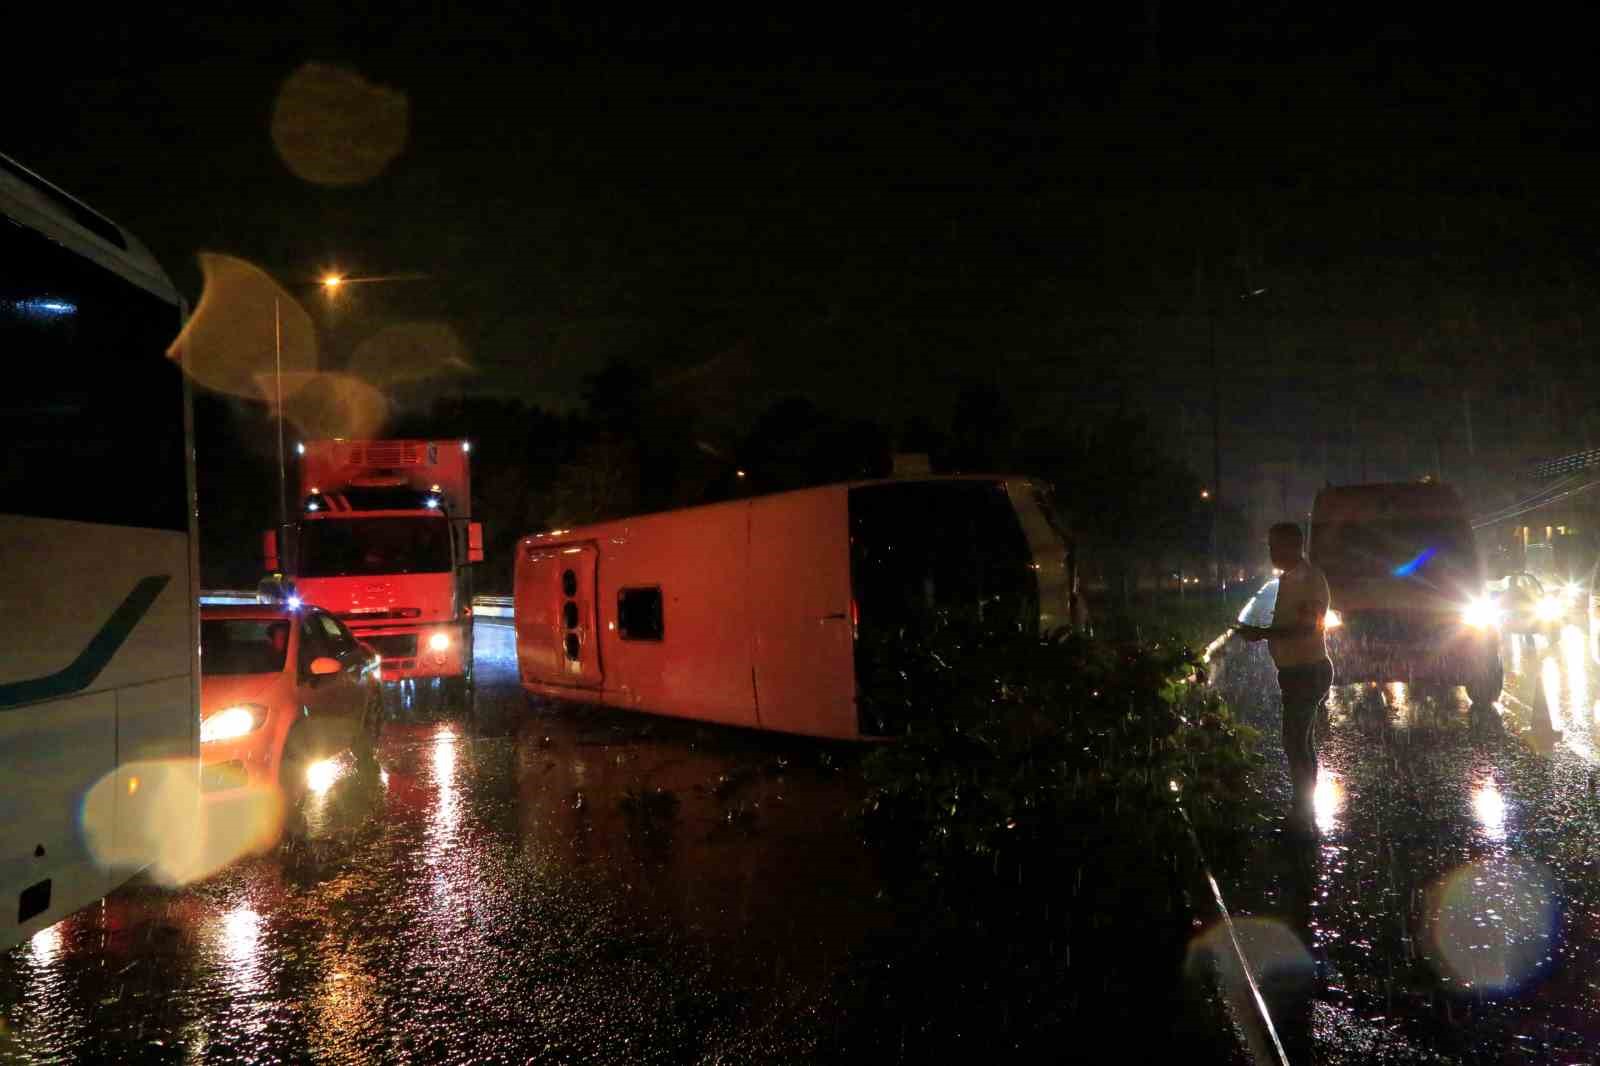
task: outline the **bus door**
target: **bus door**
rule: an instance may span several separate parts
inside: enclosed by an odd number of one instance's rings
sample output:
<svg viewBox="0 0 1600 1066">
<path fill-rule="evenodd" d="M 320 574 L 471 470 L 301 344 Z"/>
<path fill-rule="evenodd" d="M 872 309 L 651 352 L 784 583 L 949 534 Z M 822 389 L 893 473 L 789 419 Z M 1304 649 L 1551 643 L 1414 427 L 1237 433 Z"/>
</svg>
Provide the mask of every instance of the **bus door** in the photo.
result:
<svg viewBox="0 0 1600 1066">
<path fill-rule="evenodd" d="M 532 549 L 519 573 L 516 593 L 518 654 L 523 676 L 552 683 L 597 688 L 603 684 L 596 613 L 598 550 L 594 545 L 543 546 Z"/>
</svg>

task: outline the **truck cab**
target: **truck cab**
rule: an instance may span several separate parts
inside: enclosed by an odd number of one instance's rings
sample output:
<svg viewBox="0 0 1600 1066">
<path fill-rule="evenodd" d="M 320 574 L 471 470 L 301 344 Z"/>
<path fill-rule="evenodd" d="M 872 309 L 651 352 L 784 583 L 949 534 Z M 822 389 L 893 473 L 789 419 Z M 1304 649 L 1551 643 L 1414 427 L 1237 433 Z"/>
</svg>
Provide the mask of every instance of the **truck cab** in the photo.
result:
<svg viewBox="0 0 1600 1066">
<path fill-rule="evenodd" d="M 271 577 L 263 583 L 263 596 L 311 603 L 332 613 L 382 656 L 382 680 L 439 677 L 469 685 L 472 677 L 471 565 L 482 560 L 482 525 L 471 520 L 466 441 L 353 441 L 333 440 L 301 444 L 301 494 L 297 519 L 290 527 L 283 553 L 275 533 L 265 534 L 264 552 Z"/>
</svg>

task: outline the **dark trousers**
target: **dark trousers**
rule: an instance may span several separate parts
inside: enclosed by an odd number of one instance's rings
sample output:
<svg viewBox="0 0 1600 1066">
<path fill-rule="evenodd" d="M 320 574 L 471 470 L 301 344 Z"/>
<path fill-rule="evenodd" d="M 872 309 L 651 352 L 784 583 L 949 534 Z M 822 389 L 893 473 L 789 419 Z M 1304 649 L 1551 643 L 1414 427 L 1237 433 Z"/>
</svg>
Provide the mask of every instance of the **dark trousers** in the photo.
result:
<svg viewBox="0 0 1600 1066">
<path fill-rule="evenodd" d="M 1283 707 L 1282 716 L 1283 741 L 1296 799 L 1308 803 L 1315 789 L 1318 767 L 1315 739 L 1316 720 L 1333 680 L 1332 665 L 1324 661 L 1313 664 L 1280 668 L 1279 679 Z"/>
</svg>

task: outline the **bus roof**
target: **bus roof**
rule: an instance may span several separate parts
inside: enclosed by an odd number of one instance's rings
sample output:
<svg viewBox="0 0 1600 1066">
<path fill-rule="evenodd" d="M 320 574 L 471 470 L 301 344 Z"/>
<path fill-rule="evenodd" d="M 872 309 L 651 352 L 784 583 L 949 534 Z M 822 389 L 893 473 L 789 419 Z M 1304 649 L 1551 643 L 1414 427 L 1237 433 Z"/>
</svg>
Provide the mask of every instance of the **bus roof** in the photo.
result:
<svg viewBox="0 0 1600 1066">
<path fill-rule="evenodd" d="M 975 481 L 1017 485 L 1028 484 L 1044 487 L 1042 479 L 1019 474 L 974 474 L 922 475 L 916 475 L 837 482 L 770 493 L 755 494 L 714 502 L 651 512 L 643 512 L 568 528 L 539 531 L 519 538 L 522 543 L 560 543 L 567 539 L 587 537 L 636 520 L 671 515 L 747 505 L 754 501 L 790 495 L 843 491 L 874 486 L 937 482 L 966 482 Z"/>
<path fill-rule="evenodd" d="M 149 251 L 135 237 L 71 195 L 10 158 L 0 154 L 0 213 L 68 248 L 177 307 L 182 301 L 175 287 Z"/>
</svg>

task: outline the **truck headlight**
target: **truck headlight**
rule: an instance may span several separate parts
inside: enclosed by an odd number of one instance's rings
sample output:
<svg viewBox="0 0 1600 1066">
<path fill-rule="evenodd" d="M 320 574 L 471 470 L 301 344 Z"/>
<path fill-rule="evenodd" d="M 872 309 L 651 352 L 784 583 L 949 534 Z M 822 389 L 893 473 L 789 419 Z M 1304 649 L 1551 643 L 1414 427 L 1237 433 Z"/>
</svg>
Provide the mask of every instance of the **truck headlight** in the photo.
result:
<svg viewBox="0 0 1600 1066">
<path fill-rule="evenodd" d="M 266 719 L 266 708 L 257 704 L 241 704 L 226 708 L 205 718 L 201 723 L 200 742 L 205 743 L 235 739 L 246 735 L 260 727 Z"/>
<path fill-rule="evenodd" d="M 451 644 L 450 635 L 446 632 L 441 631 L 431 634 L 428 641 L 428 645 L 431 650 L 435 652 L 443 652 L 448 650 Z"/>
<path fill-rule="evenodd" d="M 1479 596 L 1473 599 L 1462 609 L 1462 622 L 1475 629 L 1487 629 L 1498 625 L 1501 617 L 1501 610 L 1487 598 Z"/>
</svg>

